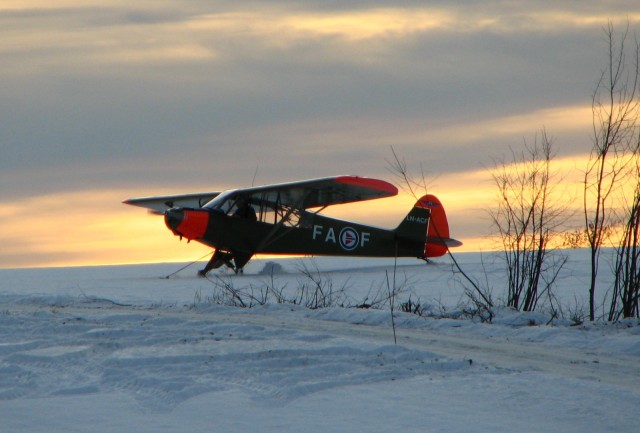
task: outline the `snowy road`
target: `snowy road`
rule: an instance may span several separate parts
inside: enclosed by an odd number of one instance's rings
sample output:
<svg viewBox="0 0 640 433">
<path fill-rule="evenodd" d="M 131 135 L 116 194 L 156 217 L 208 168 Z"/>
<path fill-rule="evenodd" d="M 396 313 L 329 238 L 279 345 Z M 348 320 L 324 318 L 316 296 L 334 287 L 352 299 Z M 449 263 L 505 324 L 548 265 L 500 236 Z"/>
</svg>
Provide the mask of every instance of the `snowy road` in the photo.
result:
<svg viewBox="0 0 640 433">
<path fill-rule="evenodd" d="M 640 363 L 636 357 L 607 353 L 592 353 L 577 350 L 573 347 L 551 347 L 531 341 L 527 342 L 514 341 L 508 337 L 488 336 L 482 332 L 471 335 L 452 335 L 444 331 L 439 332 L 424 328 L 418 329 L 402 328 L 397 330 L 398 345 L 413 349 L 434 352 L 453 359 L 463 359 L 500 368 L 518 371 L 535 371 L 593 381 L 622 387 L 634 391 L 640 390 Z M 389 320 L 388 326 L 373 326 L 300 317 L 296 315 L 282 315 L 278 316 L 223 314 L 217 313 L 216 318 L 224 320 L 257 324 L 273 327 L 280 327 L 292 330 L 303 330 L 358 339 L 369 339 L 378 343 L 393 343 L 393 331 Z M 309 315 L 325 315 L 325 311 Z"/>
<path fill-rule="evenodd" d="M 394 345 L 389 311 L 348 308 L 307 309 L 299 306 L 274 304 L 247 309 L 194 301 L 194 292 L 200 294 L 202 280 L 187 278 L 175 280 L 135 277 L 147 269 L 127 268 L 45 271 L 3 271 L 0 290 L 0 429 L 1 433 L 52 432 L 223 432 L 232 431 L 295 432 L 359 431 L 374 432 L 585 432 L 637 432 L 637 409 L 640 405 L 640 326 L 636 323 L 547 326 L 543 317 L 508 311 L 500 311 L 493 325 L 464 320 L 425 318 L 403 313 L 396 314 L 398 345 Z M 358 276 L 365 287 L 370 285 L 364 277 L 384 278 L 384 271 L 367 271 Z M 409 268 L 407 272 L 428 272 L 432 281 L 437 269 Z M 260 283 L 259 278 L 246 276 L 236 281 Z M 544 325 L 526 326 L 531 320 Z"/>
<path fill-rule="evenodd" d="M 161 308 L 138 308 L 102 302 L 49 307 L 52 316 L 59 315 L 58 321 L 66 325 L 77 321 L 76 326 L 89 320 L 105 321 L 97 318 L 108 314 L 111 329 L 92 328 L 87 332 L 93 336 L 107 336 L 118 335 L 118 347 L 139 348 L 137 333 L 131 329 L 125 330 L 120 322 L 148 323 L 156 326 L 157 339 L 171 339 L 170 329 L 179 323 L 183 329 L 185 342 L 202 338 L 198 326 L 205 323 L 232 329 L 238 328 L 250 333 L 252 329 L 261 332 L 268 330 L 279 335 L 297 335 L 299 340 L 318 341 L 337 338 L 378 347 L 393 346 L 393 333 L 388 312 L 336 309 L 329 309 L 314 311 L 288 306 L 268 306 L 248 310 L 218 306 L 180 310 Z M 428 325 L 416 329 L 415 325 L 425 322 L 437 325 L 440 320 L 414 317 L 406 314 L 399 314 L 407 326 L 400 325 L 397 330 L 398 346 L 408 350 L 435 354 L 439 357 L 462 362 L 470 368 L 490 368 L 513 372 L 538 372 L 616 386 L 637 392 L 640 388 L 640 366 L 637 357 L 578 349 L 532 341 L 519 341 L 514 333 L 503 336 L 485 332 L 491 325 L 459 331 L 456 325 L 443 327 L 439 330 L 429 329 Z M 72 356 L 87 349 L 86 344 L 78 344 L 81 336 L 76 336 L 74 343 L 63 342 L 53 348 L 36 346 L 30 353 L 45 357 Z M 42 306 L 23 305 L 18 308 L 14 306 L 0 306 L 0 310 L 18 312 L 36 317 L 44 315 Z M 170 324 L 165 336 L 157 324 Z M 374 317 L 375 325 L 357 323 Z M 194 335 L 189 335 L 191 329 L 196 330 Z M 255 338 L 245 335 L 250 341 Z"/>
</svg>

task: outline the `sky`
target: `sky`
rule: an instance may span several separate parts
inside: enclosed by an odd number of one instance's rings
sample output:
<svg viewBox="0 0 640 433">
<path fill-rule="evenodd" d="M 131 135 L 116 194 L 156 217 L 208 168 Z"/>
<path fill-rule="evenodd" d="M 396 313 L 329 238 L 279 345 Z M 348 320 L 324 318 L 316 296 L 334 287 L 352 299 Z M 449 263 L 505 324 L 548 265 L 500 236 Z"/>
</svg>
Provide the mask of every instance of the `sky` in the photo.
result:
<svg viewBox="0 0 640 433">
<path fill-rule="evenodd" d="M 581 170 L 591 146 L 591 96 L 608 57 L 603 29 L 610 20 L 618 29 L 640 30 L 640 5 L 635 1 L 351 1 L 144 1 L 4 0 L 0 6 L 0 221 L 0 268 L 194 260 L 208 252 L 207 248 L 177 241 L 161 220 L 120 202 L 128 197 L 216 190 L 342 174 L 366 176 L 396 182 L 389 166 L 393 148 L 413 173 L 424 172 L 430 180 L 429 191 L 439 197 L 447 209 L 452 236 L 465 242 L 466 250 L 487 249 L 492 226 L 486 212 L 494 197 L 488 167 L 525 141 L 532 142 L 543 127 L 554 140 L 559 171 Z M 396 198 L 329 210 L 334 216 L 393 228 L 410 209 L 413 199 L 402 194 Z"/>
</svg>

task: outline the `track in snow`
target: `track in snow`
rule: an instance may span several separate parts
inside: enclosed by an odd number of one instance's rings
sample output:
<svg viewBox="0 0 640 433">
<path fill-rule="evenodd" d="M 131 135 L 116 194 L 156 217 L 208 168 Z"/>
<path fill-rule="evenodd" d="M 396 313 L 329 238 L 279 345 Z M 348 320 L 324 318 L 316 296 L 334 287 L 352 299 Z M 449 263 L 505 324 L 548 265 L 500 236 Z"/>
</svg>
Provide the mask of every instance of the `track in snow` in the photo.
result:
<svg viewBox="0 0 640 433">
<path fill-rule="evenodd" d="M 631 356 L 589 353 L 561 347 L 547 347 L 535 342 L 520 342 L 501 337 L 492 337 L 476 334 L 466 336 L 457 335 L 425 329 L 411 329 L 401 328 L 396 330 L 399 345 L 409 348 L 433 352 L 454 359 L 463 359 L 476 363 L 523 372 L 529 370 L 569 377 L 600 382 L 625 388 L 637 392 L 640 388 L 640 364 L 636 358 Z M 309 317 L 301 318 L 294 315 L 283 315 L 279 317 L 268 315 L 224 313 L 225 318 L 230 321 L 259 324 L 265 326 L 309 331 L 375 341 L 393 343 L 392 326 L 384 327 L 314 319 Z M 222 314 L 216 313 L 216 318 L 221 319 Z"/>
<path fill-rule="evenodd" d="M 292 311 L 286 307 L 245 309 L 236 309 L 229 307 L 175 310 L 160 308 L 144 309 L 99 302 L 86 304 L 78 303 L 55 310 L 67 316 L 95 320 L 96 313 L 100 316 L 107 314 L 117 322 L 106 325 L 113 329 L 86 329 L 95 336 L 102 333 L 107 337 L 113 337 L 125 349 L 140 348 L 139 338 L 151 338 L 160 341 L 178 338 L 170 325 L 175 322 L 180 324 L 181 332 L 187 334 L 202 323 L 222 328 L 234 325 L 252 325 L 257 337 L 270 339 L 270 335 L 295 334 L 298 340 L 321 341 L 336 337 L 370 343 L 375 347 L 393 345 L 393 336 L 390 324 L 373 326 L 351 322 L 359 320 L 334 309 L 312 311 L 296 309 Z M 619 354 L 591 353 L 573 348 L 546 345 L 536 342 L 520 341 L 509 337 L 491 336 L 471 331 L 467 333 L 419 328 L 397 328 L 398 346 L 411 350 L 428 353 L 458 361 L 462 360 L 475 367 L 482 366 L 517 372 L 533 371 L 608 384 L 636 392 L 640 387 L 640 364 L 636 358 Z M 149 321 L 157 328 L 148 335 L 138 335 L 141 330 L 134 328 L 121 328 L 121 324 Z M 24 305 L 18 308 L 24 313 L 42 310 L 40 306 Z M 77 358 L 76 349 L 70 348 L 69 353 L 59 359 Z M 185 341 L 204 337 L 185 335 Z M 244 329 L 245 338 L 250 338 L 251 330 Z M 383 315 L 382 311 L 361 313 Z M 63 337 L 58 345 L 67 346 Z M 86 348 L 81 346 L 77 350 L 81 354 Z M 264 332 L 265 328 L 269 331 L 265 338 Z M 275 348 L 265 347 L 266 352 Z M 79 344 L 85 340 L 78 338 Z M 414 319 L 419 320 L 438 320 L 434 319 Z"/>
</svg>

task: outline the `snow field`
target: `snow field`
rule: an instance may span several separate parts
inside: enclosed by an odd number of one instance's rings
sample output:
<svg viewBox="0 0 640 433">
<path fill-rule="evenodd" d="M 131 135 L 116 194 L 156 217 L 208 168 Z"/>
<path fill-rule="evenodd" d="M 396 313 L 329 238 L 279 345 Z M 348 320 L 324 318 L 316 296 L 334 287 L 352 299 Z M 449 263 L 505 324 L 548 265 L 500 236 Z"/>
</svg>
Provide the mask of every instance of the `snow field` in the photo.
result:
<svg viewBox="0 0 640 433">
<path fill-rule="evenodd" d="M 161 279 L 177 265 L 135 266 L 60 269 L 0 270 L 0 432 L 199 432 L 250 431 L 273 432 L 324 432 L 328 431 L 405 432 L 636 432 L 640 397 L 640 328 L 636 320 L 616 324 L 546 325 L 547 315 L 499 310 L 494 324 L 396 313 L 398 344 L 394 344 L 389 311 L 336 308 L 309 310 L 299 306 L 273 304 L 247 309 L 215 305 L 205 301 L 211 283 L 194 277 L 188 270 L 173 279 Z M 445 262 L 427 266 L 401 263 L 399 275 L 405 275 L 413 297 L 454 311 L 461 295 Z M 389 265 L 359 261 L 318 262 L 322 275 L 358 302 L 380 288 Z M 233 279 L 233 284 L 258 286 L 275 281 L 258 273 L 263 263 L 256 261 L 254 271 Z M 284 261 L 286 271 L 273 277 L 279 285 L 300 283 L 300 275 Z M 573 297 L 569 270 L 564 289 Z"/>
</svg>

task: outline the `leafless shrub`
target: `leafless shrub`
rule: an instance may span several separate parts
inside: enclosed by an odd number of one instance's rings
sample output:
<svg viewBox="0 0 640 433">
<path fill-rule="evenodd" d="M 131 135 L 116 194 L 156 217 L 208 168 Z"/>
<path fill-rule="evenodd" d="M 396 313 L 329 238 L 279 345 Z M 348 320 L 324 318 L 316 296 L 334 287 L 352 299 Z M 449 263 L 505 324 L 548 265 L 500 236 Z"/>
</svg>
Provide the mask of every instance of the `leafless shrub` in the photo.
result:
<svg viewBox="0 0 640 433">
<path fill-rule="evenodd" d="M 629 151 L 637 145 L 640 114 L 640 101 L 638 97 L 640 81 L 640 45 L 637 40 L 631 49 L 627 44 L 629 26 L 621 33 L 616 32 L 611 22 L 605 30 L 605 38 L 608 48 L 606 65 L 596 84 L 592 99 L 593 129 L 593 144 L 589 160 L 584 175 L 584 192 L 583 197 L 584 223 L 590 255 L 589 319 L 595 320 L 595 301 L 596 279 L 599 268 L 600 251 L 606 239 L 606 228 L 611 226 L 612 210 L 616 207 L 614 202 L 615 194 L 628 177 Z"/>
<path fill-rule="evenodd" d="M 560 244 L 561 248 L 567 248 L 574 249 L 586 247 L 588 244 L 587 232 L 583 229 L 575 229 L 566 231 L 561 234 L 562 240 Z"/>
<path fill-rule="evenodd" d="M 371 285 L 370 290 L 363 300 L 355 304 L 354 307 L 362 308 L 383 309 L 389 305 L 402 295 L 404 295 L 410 292 L 413 282 L 409 275 L 405 273 L 398 275 L 398 273 L 394 273 L 393 282 L 391 281 L 387 282 L 387 278 Z M 392 286 L 391 290 L 389 290 L 389 286 Z"/>
<path fill-rule="evenodd" d="M 269 267 L 265 266 L 261 275 L 268 274 L 268 279 L 263 280 L 263 285 L 265 294 L 264 298 L 266 304 L 270 294 L 270 296 L 279 304 L 291 303 L 286 294 L 287 290 L 287 283 L 282 284 L 278 284 L 276 280 L 275 275 L 276 271 L 281 271 L 282 267 L 271 266 Z"/>
<path fill-rule="evenodd" d="M 304 306 L 311 309 L 325 308 L 333 306 L 345 306 L 347 300 L 346 289 L 348 282 L 345 282 L 340 288 L 335 288 L 332 279 L 321 272 L 315 265 L 312 269 L 303 262 L 297 270 L 304 276 L 300 281 L 296 297 L 292 303 Z"/>
<path fill-rule="evenodd" d="M 288 289 L 286 283 L 279 286 L 273 274 L 261 284 L 257 285 L 251 284 L 240 288 L 236 286 L 236 280 L 234 276 L 215 275 L 205 277 L 213 286 L 213 290 L 206 297 L 201 288 L 194 295 L 194 305 L 201 303 L 207 303 L 245 308 L 249 308 L 274 302 L 284 304 L 300 305 L 310 309 L 316 309 L 337 306 L 348 306 L 348 298 L 346 294 L 347 282 L 337 289 L 334 285 L 332 278 L 319 271 L 317 267 L 313 268 L 303 264 L 299 269 L 301 276 L 298 287 L 294 289 Z"/>
<path fill-rule="evenodd" d="M 407 301 L 401 303 L 400 306 L 401 311 L 407 313 L 414 314 L 418 316 L 422 316 L 425 315 L 425 307 L 421 304 L 419 298 L 417 301 L 413 302 L 410 295 Z"/>
<path fill-rule="evenodd" d="M 233 282 L 230 278 L 224 278 L 216 274 L 213 278 L 207 276 L 207 279 L 212 282 L 217 290 L 214 290 L 208 299 L 208 302 L 223 305 L 241 307 L 245 308 L 254 306 L 251 296 L 247 292 L 235 288 Z"/>
<path fill-rule="evenodd" d="M 572 321 L 574 326 L 580 325 L 588 318 L 588 314 L 583 303 L 579 301 L 574 297 L 574 303 L 568 307 L 567 316 Z"/>
<path fill-rule="evenodd" d="M 509 160 L 497 160 L 491 172 L 494 183 L 497 188 L 497 206 L 489 212 L 501 241 L 502 253 L 505 262 L 507 274 L 508 306 L 525 311 L 534 311 L 541 296 L 550 290 L 566 260 L 555 257 L 558 253 L 550 247 L 551 241 L 567 218 L 566 205 L 553 196 L 558 182 L 551 169 L 551 164 L 555 155 L 552 141 L 543 128 L 540 139 L 536 138 L 533 144 L 524 143 L 523 151 L 517 152 L 513 150 Z"/>
<path fill-rule="evenodd" d="M 484 299 L 484 297 L 479 297 L 478 292 L 465 287 L 464 291 L 467 299 L 466 303 L 462 304 L 460 309 L 462 313 L 460 316 L 464 316 L 473 319 L 478 319 L 483 322 L 491 323 L 494 317 L 493 306 L 488 304 Z"/>
<path fill-rule="evenodd" d="M 627 220 L 623 223 L 621 239 L 615 249 L 614 272 L 614 282 L 612 290 L 610 307 L 608 319 L 611 321 L 623 318 L 640 317 L 640 310 L 639 306 L 640 300 L 640 138 L 635 151 L 635 185 L 631 193 L 631 203 L 625 211 Z"/>
</svg>

